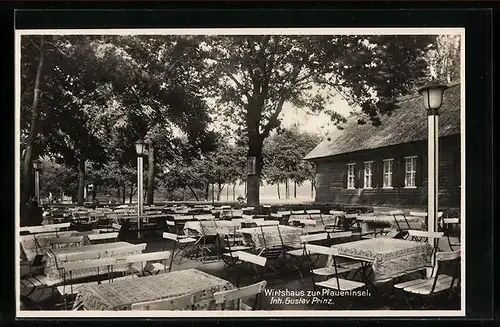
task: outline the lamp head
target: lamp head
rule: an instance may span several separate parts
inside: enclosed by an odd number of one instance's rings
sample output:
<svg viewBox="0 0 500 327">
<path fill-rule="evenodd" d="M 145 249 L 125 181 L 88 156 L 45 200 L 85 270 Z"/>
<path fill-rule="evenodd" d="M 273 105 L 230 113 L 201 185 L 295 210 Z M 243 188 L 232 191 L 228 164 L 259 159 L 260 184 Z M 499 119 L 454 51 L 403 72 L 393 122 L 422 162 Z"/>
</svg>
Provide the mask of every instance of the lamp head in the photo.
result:
<svg viewBox="0 0 500 327">
<path fill-rule="evenodd" d="M 442 104 L 444 91 L 449 87 L 445 85 L 433 82 L 423 87 L 418 90 L 422 97 L 424 108 L 431 114 L 437 114 L 438 109 L 440 108 Z"/>
<path fill-rule="evenodd" d="M 146 144 L 143 140 L 139 140 L 135 143 L 136 151 L 136 152 L 138 156 L 143 156 L 145 154 L 146 150 Z"/>
<path fill-rule="evenodd" d="M 43 164 L 40 160 L 36 159 L 37 160 L 33 160 L 32 165 L 33 163 L 33 168 L 35 171 L 39 171 L 42 170 L 43 166 Z"/>
</svg>

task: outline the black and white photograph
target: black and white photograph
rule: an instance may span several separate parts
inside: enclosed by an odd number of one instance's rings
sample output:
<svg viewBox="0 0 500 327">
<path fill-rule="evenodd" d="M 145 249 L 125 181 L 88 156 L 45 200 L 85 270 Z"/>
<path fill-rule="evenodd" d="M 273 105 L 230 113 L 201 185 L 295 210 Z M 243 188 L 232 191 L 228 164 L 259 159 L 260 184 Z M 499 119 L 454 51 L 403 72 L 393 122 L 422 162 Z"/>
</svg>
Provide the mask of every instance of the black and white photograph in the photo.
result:
<svg viewBox="0 0 500 327">
<path fill-rule="evenodd" d="M 465 28 L 412 28 L 39 29 L 15 30 L 16 294 L 17 317 L 301 317 L 465 316 L 464 214 L 465 210 Z"/>
</svg>

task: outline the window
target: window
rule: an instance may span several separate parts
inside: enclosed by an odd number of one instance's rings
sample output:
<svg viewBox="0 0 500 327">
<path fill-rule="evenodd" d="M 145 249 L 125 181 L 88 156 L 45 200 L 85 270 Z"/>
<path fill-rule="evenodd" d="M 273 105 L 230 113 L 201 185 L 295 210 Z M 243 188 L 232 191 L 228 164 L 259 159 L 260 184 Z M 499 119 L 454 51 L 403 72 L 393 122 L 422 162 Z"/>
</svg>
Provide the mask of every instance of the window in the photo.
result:
<svg viewBox="0 0 500 327">
<path fill-rule="evenodd" d="M 347 167 L 347 188 L 349 189 L 351 189 L 355 188 L 355 164 L 348 164 Z"/>
<path fill-rule="evenodd" d="M 417 157 L 406 157 L 405 160 L 405 187 L 416 187 L 415 180 L 416 182 L 416 171 Z"/>
<path fill-rule="evenodd" d="M 373 162 L 371 161 L 369 162 L 365 162 L 364 165 L 364 188 L 372 188 L 372 174 Z"/>
<path fill-rule="evenodd" d="M 383 187 L 386 188 L 392 188 L 393 186 L 393 180 L 392 182 L 393 176 L 393 165 L 394 159 L 385 159 L 383 162 Z"/>
</svg>

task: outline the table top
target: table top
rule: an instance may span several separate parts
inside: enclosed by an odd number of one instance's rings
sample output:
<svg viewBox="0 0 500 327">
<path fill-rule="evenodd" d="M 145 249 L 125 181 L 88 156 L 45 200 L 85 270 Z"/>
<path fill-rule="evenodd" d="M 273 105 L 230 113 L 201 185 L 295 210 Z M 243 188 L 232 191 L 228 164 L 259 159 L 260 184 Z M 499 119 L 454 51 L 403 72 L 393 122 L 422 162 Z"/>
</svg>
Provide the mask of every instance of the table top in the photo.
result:
<svg viewBox="0 0 500 327">
<path fill-rule="evenodd" d="M 131 304 L 170 298 L 206 290 L 207 297 L 212 297 L 214 293 L 218 291 L 234 289 L 234 286 L 228 281 L 196 269 L 187 269 L 189 270 L 174 271 L 169 273 L 113 282 L 114 283 L 87 285 L 80 288 L 78 296 L 82 299 L 85 307 L 89 310 L 130 310 Z"/>
<path fill-rule="evenodd" d="M 295 248 L 301 247 L 301 242 L 300 237 L 305 231 L 301 228 L 282 225 L 275 226 L 264 226 L 240 229 L 240 233 L 244 236 L 244 241 L 251 246 L 252 242 L 255 248 L 269 248 L 282 246 L 282 244 Z"/>
<path fill-rule="evenodd" d="M 338 250 L 338 255 L 366 261 L 374 261 L 377 259 L 390 259 L 395 257 L 418 253 L 421 252 L 428 252 L 430 245 L 426 243 L 390 238 L 371 238 L 373 239 L 368 239 L 356 241 L 333 245 L 331 246 Z"/>
</svg>

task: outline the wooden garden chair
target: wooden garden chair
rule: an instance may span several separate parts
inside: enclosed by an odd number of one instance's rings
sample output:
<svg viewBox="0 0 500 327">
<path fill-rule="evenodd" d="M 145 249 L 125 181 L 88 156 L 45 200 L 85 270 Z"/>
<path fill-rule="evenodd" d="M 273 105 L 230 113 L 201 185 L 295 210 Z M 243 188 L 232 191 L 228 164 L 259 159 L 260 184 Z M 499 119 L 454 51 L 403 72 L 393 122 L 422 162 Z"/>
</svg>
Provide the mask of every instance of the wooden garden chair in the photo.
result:
<svg viewBox="0 0 500 327">
<path fill-rule="evenodd" d="M 351 291 L 360 290 L 367 287 L 364 283 L 346 279 L 341 277 L 352 270 L 352 268 L 346 268 L 342 267 L 337 264 L 337 258 L 338 254 L 337 250 L 333 247 L 325 247 L 316 245 L 306 244 L 306 250 L 308 253 L 310 258 L 311 254 L 315 254 L 315 253 L 327 255 L 332 258 L 332 277 L 324 281 L 316 282 L 314 279 L 314 271 L 311 264 L 311 271 L 313 278 L 313 287 L 315 291 L 318 287 L 330 289 L 337 291 Z M 349 309 L 354 302 L 350 301 L 347 309 Z"/>
<path fill-rule="evenodd" d="M 442 218 L 441 220 L 442 222 L 444 234 L 446 237 L 451 251 L 455 251 L 461 247 L 461 243 L 460 241 L 461 237 L 460 228 L 460 218 Z M 455 241 L 450 238 L 453 237 L 453 230 L 454 226 L 458 231 L 458 235 L 454 236 L 459 240 Z"/>
<path fill-rule="evenodd" d="M 307 258 L 312 269 L 311 273 L 316 276 L 320 276 L 323 278 L 327 278 L 334 275 L 340 271 L 340 274 L 345 275 L 351 272 L 357 273 L 358 269 L 361 268 L 361 264 L 354 260 L 350 260 L 343 258 L 341 259 L 342 263 L 337 262 L 337 271 L 333 265 L 333 258 L 329 254 L 330 252 L 329 247 L 321 246 L 323 247 L 313 247 L 312 249 L 319 252 L 313 252 L 311 253 L 307 252 L 307 244 L 306 246 Z M 328 240 L 334 242 L 337 240 L 348 239 L 352 237 L 352 231 L 346 231 L 344 232 L 332 232 L 328 233 Z M 318 268 L 314 268 L 314 264 L 317 262 L 320 255 L 327 255 L 328 258 L 324 267 Z M 311 254 L 316 254 L 317 256 L 316 260 L 311 260 Z"/>
<path fill-rule="evenodd" d="M 169 266 L 169 271 L 171 271 L 172 265 L 175 257 L 180 254 L 179 265 L 180 265 L 183 258 L 188 254 L 187 250 L 189 247 L 193 247 L 196 243 L 197 239 L 190 237 L 180 237 L 180 235 L 175 234 L 167 232 L 163 232 L 163 238 L 174 242 L 174 245 Z M 165 250 L 165 247 L 162 249 Z"/>
<path fill-rule="evenodd" d="M 435 272 L 428 278 L 417 279 L 408 281 L 394 285 L 394 288 L 403 292 L 405 300 L 409 308 L 414 309 L 410 301 L 410 296 L 414 296 L 424 301 L 424 308 L 433 297 L 446 292 L 451 295 L 455 288 L 460 288 L 460 275 L 459 277 L 461 253 L 460 251 L 453 251 L 451 252 L 440 252 L 436 253 L 437 268 Z M 442 273 L 445 268 L 452 268 L 453 271 L 451 275 Z"/>
<path fill-rule="evenodd" d="M 302 245 L 302 248 L 287 251 L 286 254 L 292 257 L 297 263 L 296 268 L 299 273 L 302 281 L 304 278 L 302 271 L 302 266 L 308 261 L 307 258 L 308 254 L 306 250 L 306 245 L 315 242 L 313 243 L 319 242 L 323 242 L 329 239 L 328 233 L 318 233 L 320 234 L 305 235 L 301 235 L 300 237 Z M 320 258 L 318 254 L 316 261 L 312 262 L 312 266 Z"/>
<path fill-rule="evenodd" d="M 267 258 L 263 256 L 257 255 L 252 254 L 244 251 L 237 251 L 233 253 L 238 259 L 241 263 L 240 266 L 240 270 L 241 270 L 238 274 L 238 278 L 236 282 L 236 286 L 238 287 L 243 276 L 247 266 L 252 266 L 253 270 L 251 275 L 254 279 L 257 275 L 260 276 L 260 280 L 262 280 L 264 275 L 265 267 L 267 262 Z M 260 274 L 259 272 L 260 269 Z"/>
<path fill-rule="evenodd" d="M 215 303 L 221 306 L 222 310 L 225 310 L 226 304 L 232 301 L 238 301 L 236 310 L 250 311 L 255 310 L 260 310 L 262 301 L 261 300 L 263 292 L 267 284 L 266 280 L 250 285 L 232 290 L 218 292 L 214 293 Z M 252 306 L 245 304 L 242 300 L 250 297 L 254 297 L 254 302 Z"/>
</svg>

